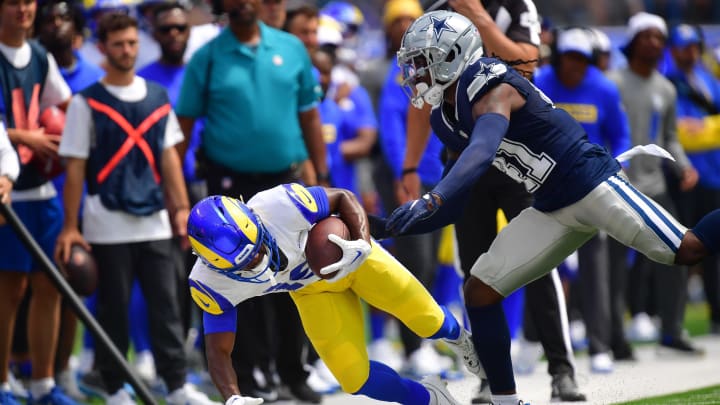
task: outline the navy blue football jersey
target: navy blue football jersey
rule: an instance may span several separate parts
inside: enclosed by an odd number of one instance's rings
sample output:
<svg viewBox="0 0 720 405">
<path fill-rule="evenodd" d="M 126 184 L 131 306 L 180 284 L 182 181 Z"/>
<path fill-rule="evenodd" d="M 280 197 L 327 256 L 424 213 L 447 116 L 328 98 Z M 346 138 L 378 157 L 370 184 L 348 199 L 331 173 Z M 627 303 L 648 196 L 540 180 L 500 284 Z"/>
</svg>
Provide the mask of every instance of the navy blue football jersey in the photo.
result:
<svg viewBox="0 0 720 405">
<path fill-rule="evenodd" d="M 454 106 L 444 101 L 432 111 L 431 120 L 433 130 L 449 149 L 460 152 L 467 146 L 476 122 L 472 115 L 472 106 L 492 89 L 502 83 L 510 84 L 525 98 L 526 104 L 518 110 L 511 113 L 508 130 L 495 154 L 493 165 L 513 179 L 523 184 L 535 197 L 534 207 L 542 211 L 553 211 L 578 201 L 600 183 L 620 170 L 620 164 L 603 148 L 589 142 L 583 128 L 565 111 L 554 106 L 551 100 L 529 81 L 500 60 L 492 58 L 481 58 L 467 67 L 459 79 Z"/>
</svg>

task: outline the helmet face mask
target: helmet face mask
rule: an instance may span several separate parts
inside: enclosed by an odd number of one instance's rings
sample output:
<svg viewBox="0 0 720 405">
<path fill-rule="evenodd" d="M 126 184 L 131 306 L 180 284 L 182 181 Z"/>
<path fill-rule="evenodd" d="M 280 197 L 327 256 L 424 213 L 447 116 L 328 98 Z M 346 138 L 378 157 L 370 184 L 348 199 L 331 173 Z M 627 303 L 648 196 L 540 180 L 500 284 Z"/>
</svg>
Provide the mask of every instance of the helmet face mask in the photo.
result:
<svg viewBox="0 0 720 405">
<path fill-rule="evenodd" d="M 482 55 L 481 38 L 475 26 L 466 18 L 460 14 L 443 10 L 427 13 L 416 20 L 408 29 L 403 37 L 400 49 L 396 55 L 404 77 L 403 88 L 416 108 L 422 108 L 425 102 L 434 106 L 438 105 L 442 100 L 443 92 L 458 79 L 471 60 Z"/>
<path fill-rule="evenodd" d="M 238 281 L 256 283 L 274 282 L 273 273 L 280 270 L 280 252 L 275 240 L 265 227 L 257 214 L 239 200 L 227 197 L 211 196 L 199 201 L 191 211 L 188 223 L 188 234 L 193 252 L 212 270 Z"/>
</svg>

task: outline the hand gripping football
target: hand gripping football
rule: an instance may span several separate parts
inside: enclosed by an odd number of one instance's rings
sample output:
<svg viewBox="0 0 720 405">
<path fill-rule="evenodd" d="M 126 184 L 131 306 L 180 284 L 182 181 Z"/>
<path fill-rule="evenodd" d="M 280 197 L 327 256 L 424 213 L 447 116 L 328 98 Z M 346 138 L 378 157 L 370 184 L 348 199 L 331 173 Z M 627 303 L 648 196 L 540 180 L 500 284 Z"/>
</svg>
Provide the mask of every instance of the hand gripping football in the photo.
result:
<svg viewBox="0 0 720 405">
<path fill-rule="evenodd" d="M 81 296 L 88 296 L 92 294 L 97 287 L 98 279 L 98 271 L 96 263 L 91 253 L 78 244 L 74 244 L 71 249 L 70 257 L 67 263 L 62 264 L 64 270 L 66 274 L 67 281 L 76 293 Z"/>
<path fill-rule="evenodd" d="M 325 279 L 329 279 L 335 276 L 336 272 L 325 275 L 320 274 L 320 270 L 324 267 L 340 260 L 343 255 L 343 251 L 339 246 L 328 239 L 328 234 L 335 234 L 343 239 L 347 240 L 351 239 L 350 231 L 343 221 L 339 217 L 330 216 L 316 223 L 310 231 L 308 237 L 305 249 L 305 253 L 307 262 L 312 271 L 319 277 Z"/>
</svg>

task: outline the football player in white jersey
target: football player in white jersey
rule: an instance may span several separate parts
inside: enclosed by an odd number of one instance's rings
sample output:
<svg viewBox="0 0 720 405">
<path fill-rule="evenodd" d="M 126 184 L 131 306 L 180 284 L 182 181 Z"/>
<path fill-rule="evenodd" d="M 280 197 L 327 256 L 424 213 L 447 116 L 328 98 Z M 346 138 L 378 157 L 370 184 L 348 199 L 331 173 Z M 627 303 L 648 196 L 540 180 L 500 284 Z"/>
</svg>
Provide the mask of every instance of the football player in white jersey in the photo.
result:
<svg viewBox="0 0 720 405">
<path fill-rule="evenodd" d="M 419 383 L 401 376 L 385 364 L 368 360 L 361 299 L 395 316 L 422 338 L 444 339 L 463 360 L 470 371 L 478 374 L 482 372 L 468 333 L 446 308 L 439 306 L 418 280 L 385 250 L 370 238 L 367 216 L 352 192 L 343 189 L 316 187 L 306 188 L 298 184 L 284 184 L 257 194 L 245 204 L 239 200 L 221 196 L 210 196 L 193 206 L 188 223 L 188 233 L 193 250 L 199 257 L 190 275 L 190 289 L 193 299 L 204 311 L 204 324 L 209 370 L 215 384 L 228 405 L 259 404 L 261 399 L 241 396 L 230 358 L 237 328 L 235 305 L 249 298 L 270 293 L 289 293 L 296 305 L 308 337 L 345 392 L 389 402 L 418 405 L 456 404 L 444 383 L 435 377 L 428 377 Z M 320 270 L 323 275 L 338 272 L 331 279 L 322 280 L 306 264 L 305 249 L 309 231 L 314 224 L 331 215 L 338 215 L 348 226 L 352 240 L 344 240 L 331 234 L 328 238 L 342 249 L 343 255 L 339 261 Z"/>
</svg>

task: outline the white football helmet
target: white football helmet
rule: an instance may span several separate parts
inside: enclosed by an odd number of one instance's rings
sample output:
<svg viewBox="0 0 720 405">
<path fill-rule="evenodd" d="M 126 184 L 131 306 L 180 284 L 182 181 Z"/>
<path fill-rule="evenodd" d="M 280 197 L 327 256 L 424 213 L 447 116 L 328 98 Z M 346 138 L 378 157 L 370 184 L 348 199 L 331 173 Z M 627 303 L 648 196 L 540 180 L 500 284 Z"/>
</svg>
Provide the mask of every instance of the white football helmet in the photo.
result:
<svg viewBox="0 0 720 405">
<path fill-rule="evenodd" d="M 416 108 L 422 108 L 425 102 L 433 106 L 438 105 L 442 100 L 444 90 L 457 80 L 468 64 L 482 55 L 482 40 L 476 28 L 470 20 L 460 14 L 444 10 L 428 12 L 414 21 L 404 34 L 397 56 L 399 65 L 403 73 L 403 87 Z M 429 84 L 424 79 L 429 74 Z"/>
</svg>

